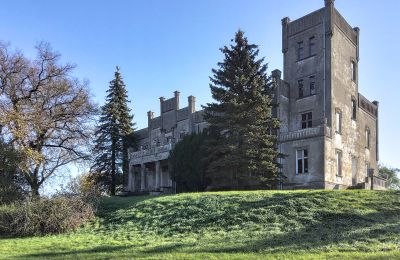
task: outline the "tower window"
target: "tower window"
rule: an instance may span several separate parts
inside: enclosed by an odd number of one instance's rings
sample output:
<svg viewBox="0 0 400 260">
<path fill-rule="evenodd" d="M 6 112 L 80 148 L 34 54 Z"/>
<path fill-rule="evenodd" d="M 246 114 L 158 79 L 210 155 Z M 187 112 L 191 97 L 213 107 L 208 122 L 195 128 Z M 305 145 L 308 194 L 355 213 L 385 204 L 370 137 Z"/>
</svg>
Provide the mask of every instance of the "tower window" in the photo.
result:
<svg viewBox="0 0 400 260">
<path fill-rule="evenodd" d="M 370 134 L 371 136 L 370 131 L 370 130 L 367 126 L 365 132 L 365 136 L 366 148 L 369 149 L 370 147 Z"/>
<path fill-rule="evenodd" d="M 351 100 L 352 106 L 352 119 L 355 120 L 356 120 L 357 112 L 357 103 L 355 99 L 354 98 Z"/>
<path fill-rule="evenodd" d="M 336 133 L 342 134 L 340 133 L 342 133 L 342 114 L 340 110 L 336 110 Z"/>
<path fill-rule="evenodd" d="M 301 42 L 298 42 L 297 50 L 298 60 L 302 60 L 304 57 L 304 45 L 303 41 L 299 41 Z"/>
<path fill-rule="evenodd" d="M 308 173 L 308 151 L 305 149 L 301 149 L 303 150 L 297 150 L 296 153 L 296 174 L 299 174 Z"/>
<path fill-rule="evenodd" d="M 309 79 L 310 95 L 314 95 L 316 94 L 315 85 L 315 76 L 310 76 Z"/>
<path fill-rule="evenodd" d="M 312 56 L 316 54 L 316 50 L 315 37 L 313 36 L 314 37 L 310 37 L 309 40 L 309 55 Z"/>
<path fill-rule="evenodd" d="M 301 80 L 298 80 L 298 84 L 299 98 L 305 97 L 304 96 L 304 86 L 302 78 Z"/>
<path fill-rule="evenodd" d="M 336 163 L 337 169 L 336 167 L 337 173 L 336 171 L 337 176 L 342 176 L 342 152 L 339 150 L 337 150 L 336 153 Z"/>
<path fill-rule="evenodd" d="M 357 71 L 356 70 L 356 64 L 353 60 L 351 63 L 351 76 L 353 81 L 356 82 Z"/>
<path fill-rule="evenodd" d="M 302 129 L 309 128 L 313 127 L 312 126 L 312 112 L 307 112 L 309 113 L 305 113 L 301 115 L 301 125 Z"/>
</svg>

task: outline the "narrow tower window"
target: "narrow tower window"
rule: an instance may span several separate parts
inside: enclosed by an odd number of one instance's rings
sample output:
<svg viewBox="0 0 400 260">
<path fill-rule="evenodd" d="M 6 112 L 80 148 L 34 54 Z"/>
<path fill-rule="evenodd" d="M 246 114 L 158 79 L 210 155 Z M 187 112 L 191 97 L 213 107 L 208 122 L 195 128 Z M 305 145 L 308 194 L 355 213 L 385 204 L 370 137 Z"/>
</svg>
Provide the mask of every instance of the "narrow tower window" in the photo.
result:
<svg viewBox="0 0 400 260">
<path fill-rule="evenodd" d="M 315 85 L 315 76 L 310 76 L 309 79 L 310 95 L 314 95 L 316 94 Z"/>
<path fill-rule="evenodd" d="M 356 82 L 356 75 L 357 77 L 356 73 L 357 75 L 356 68 L 356 64 L 353 60 L 351 63 L 351 76 L 353 81 Z"/>
<path fill-rule="evenodd" d="M 299 41 L 301 42 L 298 42 L 298 47 L 297 45 L 298 49 L 297 50 L 298 60 L 302 60 L 304 57 L 304 45 L 303 41 Z"/>
<path fill-rule="evenodd" d="M 336 153 L 336 160 L 337 172 L 337 176 L 342 176 L 342 152 L 339 150 L 337 150 Z"/>
<path fill-rule="evenodd" d="M 352 104 L 352 119 L 355 120 L 356 120 L 357 112 L 357 103 L 355 99 L 354 98 L 351 100 Z"/>
<path fill-rule="evenodd" d="M 299 98 L 300 98 L 304 97 L 304 93 L 303 80 L 301 79 L 302 80 L 298 80 L 298 84 Z"/>
<path fill-rule="evenodd" d="M 366 148 L 369 149 L 370 147 L 370 130 L 367 126 L 366 128 L 365 133 L 366 142 L 365 140 L 366 144 Z"/>
<path fill-rule="evenodd" d="M 336 110 L 336 133 L 341 134 L 342 132 L 342 114 L 340 110 Z"/>
<path fill-rule="evenodd" d="M 309 55 L 312 56 L 316 54 L 316 48 L 315 41 L 315 37 L 313 36 L 314 37 L 310 37 L 309 40 Z"/>
</svg>

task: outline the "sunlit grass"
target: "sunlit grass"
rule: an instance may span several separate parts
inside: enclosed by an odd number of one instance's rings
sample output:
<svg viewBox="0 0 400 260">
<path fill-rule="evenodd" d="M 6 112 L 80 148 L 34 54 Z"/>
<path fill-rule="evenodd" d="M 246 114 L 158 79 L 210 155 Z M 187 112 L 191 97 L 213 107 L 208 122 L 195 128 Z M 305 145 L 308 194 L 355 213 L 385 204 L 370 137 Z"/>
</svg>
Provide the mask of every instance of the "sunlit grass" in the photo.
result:
<svg viewBox="0 0 400 260">
<path fill-rule="evenodd" d="M 255 259 L 268 257 L 281 259 L 344 258 L 400 258 L 400 192 L 356 191 L 346 191 L 244 191 L 182 194 L 173 196 L 151 197 L 105 198 L 102 204 L 97 217 L 93 222 L 70 234 L 42 237 L 5 239 L 0 239 L 0 257 L 11 258 L 125 258 L 178 259 L 198 258 L 209 259 Z"/>
</svg>

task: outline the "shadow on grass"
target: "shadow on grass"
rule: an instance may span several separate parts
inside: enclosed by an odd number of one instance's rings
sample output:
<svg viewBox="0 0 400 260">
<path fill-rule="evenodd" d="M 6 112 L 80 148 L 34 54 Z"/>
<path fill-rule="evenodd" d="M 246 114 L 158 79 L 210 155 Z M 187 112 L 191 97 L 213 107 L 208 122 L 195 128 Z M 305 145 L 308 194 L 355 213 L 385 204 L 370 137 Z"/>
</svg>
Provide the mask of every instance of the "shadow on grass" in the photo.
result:
<svg viewBox="0 0 400 260">
<path fill-rule="evenodd" d="M 41 258 L 46 257 L 50 258 L 57 257 L 66 257 L 77 256 L 81 254 L 86 254 L 107 253 L 111 253 L 113 252 L 125 250 L 130 248 L 134 246 L 99 246 L 94 248 L 88 249 L 83 249 L 64 251 L 58 251 L 42 253 L 26 254 L 27 255 L 18 256 L 18 258 Z"/>
<path fill-rule="evenodd" d="M 324 213 L 317 222 L 305 226 L 299 230 L 282 234 L 269 235 L 261 238 L 252 238 L 245 241 L 239 245 L 234 245 L 224 246 L 225 242 L 220 240 L 221 245 L 218 249 L 218 242 L 202 250 L 195 250 L 198 252 L 223 253 L 250 252 L 268 251 L 276 253 L 283 253 L 288 251 L 307 250 L 314 249 L 318 250 L 324 247 L 329 247 L 341 244 L 354 245 L 355 243 L 364 242 L 367 247 L 365 250 L 372 249 L 380 242 L 390 240 L 394 237 L 400 238 L 400 222 L 399 220 L 400 214 L 399 210 L 393 210 L 382 213 L 373 213 L 362 216 L 357 214 L 345 213 Z M 383 216 L 385 219 L 384 224 L 379 225 Z M 396 243 L 396 241 L 391 242 Z"/>
</svg>

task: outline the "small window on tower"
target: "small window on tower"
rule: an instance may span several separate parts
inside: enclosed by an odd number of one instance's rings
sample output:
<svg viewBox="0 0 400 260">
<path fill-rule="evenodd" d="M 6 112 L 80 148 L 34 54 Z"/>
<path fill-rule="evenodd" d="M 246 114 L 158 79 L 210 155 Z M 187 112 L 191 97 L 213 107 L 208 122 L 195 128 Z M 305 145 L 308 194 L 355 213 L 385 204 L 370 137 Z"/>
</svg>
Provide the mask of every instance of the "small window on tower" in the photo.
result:
<svg viewBox="0 0 400 260">
<path fill-rule="evenodd" d="M 365 132 L 365 136 L 366 142 L 365 140 L 366 144 L 366 148 L 369 149 L 370 147 L 370 134 L 371 136 L 370 131 L 370 130 L 367 126 Z"/>
<path fill-rule="evenodd" d="M 315 85 L 315 76 L 310 76 L 309 78 L 310 94 L 310 95 L 314 95 L 316 94 Z"/>
<path fill-rule="evenodd" d="M 314 37 L 310 37 L 309 40 L 309 55 L 312 56 L 316 54 L 316 50 L 315 37 L 313 36 Z"/>
<path fill-rule="evenodd" d="M 356 70 L 356 64 L 353 60 L 351 63 L 351 76 L 353 81 L 356 82 L 357 71 Z"/>
<path fill-rule="evenodd" d="M 304 89 L 303 80 L 301 79 L 302 80 L 298 80 L 298 84 L 299 98 L 305 97 L 304 96 Z"/>
<path fill-rule="evenodd" d="M 298 49 L 297 50 L 298 60 L 302 60 L 304 57 L 304 45 L 303 41 L 299 41 L 301 42 L 298 42 L 298 47 L 297 45 Z"/>
<path fill-rule="evenodd" d="M 312 126 L 312 112 L 307 112 L 309 113 L 305 113 L 301 115 L 301 128 L 303 129 L 307 128 L 311 128 Z"/>
<path fill-rule="evenodd" d="M 342 152 L 339 150 L 337 150 L 336 153 L 336 169 L 337 167 L 336 175 L 338 176 L 342 176 Z"/>
<path fill-rule="evenodd" d="M 352 119 L 355 120 L 356 120 L 357 114 L 357 103 L 355 99 L 353 98 L 351 102 L 352 102 Z"/>
<path fill-rule="evenodd" d="M 342 115 L 341 111 L 337 109 L 336 112 L 336 133 L 341 134 L 342 132 Z"/>
</svg>

